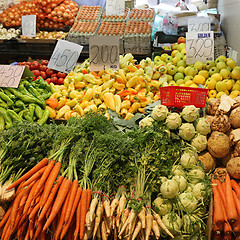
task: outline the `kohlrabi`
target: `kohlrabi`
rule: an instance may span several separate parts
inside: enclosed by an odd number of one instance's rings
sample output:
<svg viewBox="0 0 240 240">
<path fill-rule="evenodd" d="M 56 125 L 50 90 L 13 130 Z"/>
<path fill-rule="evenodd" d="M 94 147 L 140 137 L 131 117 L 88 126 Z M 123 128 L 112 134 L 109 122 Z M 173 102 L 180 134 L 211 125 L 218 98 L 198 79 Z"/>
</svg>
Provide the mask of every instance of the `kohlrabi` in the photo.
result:
<svg viewBox="0 0 240 240">
<path fill-rule="evenodd" d="M 167 107 L 163 105 L 158 105 L 154 107 L 152 111 L 151 116 L 154 120 L 159 121 L 164 121 L 166 118 L 169 112 Z"/>
<path fill-rule="evenodd" d="M 166 120 L 166 124 L 169 129 L 172 130 L 176 129 L 181 125 L 182 121 L 182 120 L 179 114 L 174 112 L 175 113 L 171 113 L 167 116 Z"/>
<path fill-rule="evenodd" d="M 198 205 L 198 201 L 197 200 L 192 193 L 192 192 L 185 191 L 185 192 L 180 194 L 179 197 L 179 205 L 180 209 L 186 212 L 190 213 L 194 211 L 196 208 L 197 210 Z"/>
<path fill-rule="evenodd" d="M 181 114 L 182 118 L 188 122 L 194 122 L 197 118 L 199 114 L 199 112 L 198 108 L 197 108 L 193 105 L 188 105 L 190 106 L 185 106 L 182 111 Z"/>
<path fill-rule="evenodd" d="M 164 216 L 163 215 L 162 221 L 164 224 L 173 234 L 178 233 L 180 232 L 182 225 L 182 221 L 180 217 L 174 212 L 170 212 L 172 213 L 169 213 Z"/>
<path fill-rule="evenodd" d="M 171 179 L 166 181 L 161 184 L 160 191 L 163 197 L 166 198 L 170 199 L 174 198 L 177 194 L 179 190 L 178 184 L 175 180 L 171 180 Z"/>
<path fill-rule="evenodd" d="M 178 183 L 179 187 L 179 191 L 182 192 L 186 189 L 187 185 L 187 180 L 182 176 L 176 175 L 175 177 L 174 175 L 172 179 L 176 181 Z"/>
<path fill-rule="evenodd" d="M 185 214 L 182 218 L 182 224 L 183 222 L 182 228 L 184 232 L 184 233 L 189 234 L 191 234 L 200 230 L 202 225 L 202 221 L 199 217 L 194 214 Z"/>
<path fill-rule="evenodd" d="M 155 120 L 151 117 L 149 116 L 148 116 L 144 118 L 139 122 L 139 127 L 142 127 L 151 126 L 153 121 Z"/>
<path fill-rule="evenodd" d="M 185 150 L 180 159 L 180 162 L 183 167 L 187 169 L 190 169 L 196 166 L 198 162 L 198 156 L 196 152 L 191 150 Z"/>
<path fill-rule="evenodd" d="M 173 175 L 177 175 L 185 177 L 185 171 L 181 165 L 173 165 L 172 170 L 173 171 L 171 171 Z"/>
<path fill-rule="evenodd" d="M 179 127 L 179 131 L 178 135 L 183 139 L 189 141 L 194 137 L 195 133 L 195 129 L 193 124 L 191 123 L 184 123 Z"/>
<path fill-rule="evenodd" d="M 206 118 L 202 117 L 202 118 L 197 119 L 195 123 L 195 127 L 197 132 L 203 135 L 207 135 L 207 134 L 211 133 L 211 126 L 209 122 Z"/>
<path fill-rule="evenodd" d="M 202 182 L 200 182 L 195 185 L 194 186 L 192 192 L 195 198 L 199 200 L 204 198 L 206 196 L 206 192 L 207 190 L 206 185 Z"/>
<path fill-rule="evenodd" d="M 189 182 L 194 183 L 192 184 L 196 184 L 200 182 L 205 178 L 205 174 L 204 170 L 200 167 L 196 167 L 196 168 L 190 170 L 188 174 L 188 178 Z"/>
<path fill-rule="evenodd" d="M 206 136 L 201 134 L 197 134 L 193 139 L 192 137 L 191 144 L 194 148 L 195 147 L 198 152 L 200 152 L 206 149 L 207 147 L 207 138 Z"/>
<path fill-rule="evenodd" d="M 153 202 L 153 206 L 157 213 L 161 215 L 166 215 L 168 213 L 172 211 L 172 204 L 168 199 L 164 199 L 160 197 L 157 197 Z"/>
</svg>

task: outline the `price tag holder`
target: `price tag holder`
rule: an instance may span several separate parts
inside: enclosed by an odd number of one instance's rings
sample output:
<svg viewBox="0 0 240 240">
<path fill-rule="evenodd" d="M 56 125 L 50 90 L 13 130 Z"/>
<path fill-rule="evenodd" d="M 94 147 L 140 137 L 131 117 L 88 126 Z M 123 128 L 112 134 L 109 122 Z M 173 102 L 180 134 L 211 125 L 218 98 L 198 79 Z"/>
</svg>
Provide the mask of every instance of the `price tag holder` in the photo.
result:
<svg viewBox="0 0 240 240">
<path fill-rule="evenodd" d="M 58 40 L 48 64 L 48 68 L 67 73 L 71 71 L 74 68 L 83 48 L 81 45 L 64 40 Z"/>
<path fill-rule="evenodd" d="M 188 19 L 188 32 L 197 31 L 211 31 L 211 28 L 210 19 L 202 17 L 194 17 L 196 18 L 192 18 Z"/>
<path fill-rule="evenodd" d="M 89 48 L 90 66 L 90 70 L 93 71 L 99 71 L 107 69 L 118 70 L 119 68 L 119 37 L 115 36 L 94 36 L 89 39 Z"/>
<path fill-rule="evenodd" d="M 0 87 L 7 87 L 14 88 L 18 88 L 19 83 L 22 77 L 24 70 L 28 67 L 17 65 L 0 65 Z"/>
<path fill-rule="evenodd" d="M 186 50 L 187 64 L 193 64 L 198 61 L 202 61 L 204 63 L 209 60 L 214 60 L 214 35 L 213 31 L 207 31 L 205 32 L 187 32 L 186 35 Z"/>
<path fill-rule="evenodd" d="M 24 15 L 26 16 L 22 16 L 22 35 L 26 37 L 35 37 L 36 35 L 36 15 Z"/>
<path fill-rule="evenodd" d="M 124 15 L 125 9 L 125 0 L 107 0 L 106 3 L 106 15 Z"/>
</svg>

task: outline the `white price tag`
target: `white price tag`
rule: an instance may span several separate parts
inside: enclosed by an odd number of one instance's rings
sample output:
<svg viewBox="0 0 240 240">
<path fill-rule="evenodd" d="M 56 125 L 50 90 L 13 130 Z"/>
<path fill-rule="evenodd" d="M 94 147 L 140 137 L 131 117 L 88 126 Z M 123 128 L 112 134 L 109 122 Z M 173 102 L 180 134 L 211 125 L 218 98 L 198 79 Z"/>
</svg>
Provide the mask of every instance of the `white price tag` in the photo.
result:
<svg viewBox="0 0 240 240">
<path fill-rule="evenodd" d="M 198 61 L 202 61 L 204 63 L 209 60 L 214 60 L 214 35 L 213 31 L 207 31 L 205 32 L 187 32 L 186 35 L 186 50 L 187 64 L 193 64 Z"/>
<path fill-rule="evenodd" d="M 188 19 L 188 32 L 197 31 L 211 31 L 211 28 L 210 19 L 202 17 L 194 17 L 196 18 L 192 18 Z"/>
<path fill-rule="evenodd" d="M 0 87 L 5 87 L 18 88 L 19 83 L 21 79 L 23 72 L 25 68 L 25 66 L 15 65 L 0 65 Z"/>
<path fill-rule="evenodd" d="M 124 15 L 125 7 L 125 0 L 107 0 L 106 3 L 106 15 Z"/>
<path fill-rule="evenodd" d="M 48 64 L 48 68 L 67 73 L 70 72 L 74 68 L 83 48 L 84 47 L 78 44 L 63 40 L 58 40 Z"/>
<path fill-rule="evenodd" d="M 115 36 L 94 36 L 89 39 L 89 48 L 90 66 L 90 70 L 93 71 L 100 71 L 103 69 L 107 69 L 118 70 L 119 68 L 119 37 Z"/>
<path fill-rule="evenodd" d="M 26 37 L 35 37 L 36 35 L 36 15 L 24 15 L 26 16 L 22 16 L 22 35 Z"/>
</svg>

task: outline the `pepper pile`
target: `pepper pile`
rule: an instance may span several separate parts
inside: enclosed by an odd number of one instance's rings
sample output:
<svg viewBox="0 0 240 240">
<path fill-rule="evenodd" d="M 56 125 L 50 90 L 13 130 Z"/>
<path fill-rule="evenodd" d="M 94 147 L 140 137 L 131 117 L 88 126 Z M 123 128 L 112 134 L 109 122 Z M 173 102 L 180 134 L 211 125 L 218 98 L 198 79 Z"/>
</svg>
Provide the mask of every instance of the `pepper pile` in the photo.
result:
<svg viewBox="0 0 240 240">
<path fill-rule="evenodd" d="M 46 106 L 45 99 L 48 99 L 51 94 L 51 89 L 48 84 L 41 78 L 40 78 L 33 82 L 31 78 L 27 79 L 21 79 L 18 89 L 12 88 L 0 88 L 0 131 L 6 128 L 7 129 L 11 127 L 15 122 L 20 122 L 24 120 L 24 119 L 31 122 L 36 121 L 40 124 L 44 124 L 47 120 L 49 116 L 49 111 L 45 108 Z"/>
</svg>

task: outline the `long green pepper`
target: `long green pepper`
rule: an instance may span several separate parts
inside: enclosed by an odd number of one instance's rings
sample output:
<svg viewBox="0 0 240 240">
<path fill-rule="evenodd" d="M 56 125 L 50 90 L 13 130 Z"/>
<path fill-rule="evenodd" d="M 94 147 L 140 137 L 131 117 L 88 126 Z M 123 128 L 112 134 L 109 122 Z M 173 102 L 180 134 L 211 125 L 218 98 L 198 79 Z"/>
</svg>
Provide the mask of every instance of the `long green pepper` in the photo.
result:
<svg viewBox="0 0 240 240">
<path fill-rule="evenodd" d="M 10 128 L 13 124 L 11 117 L 8 115 L 7 110 L 1 107 L 0 108 L 0 115 L 4 118 L 6 129 Z"/>
<path fill-rule="evenodd" d="M 5 93 L 1 92 L 0 93 L 0 98 L 5 101 L 6 101 L 6 102 L 8 106 L 8 107 L 12 107 L 14 104 L 13 100 L 10 99 Z"/>
</svg>

